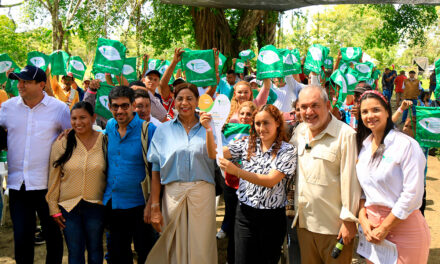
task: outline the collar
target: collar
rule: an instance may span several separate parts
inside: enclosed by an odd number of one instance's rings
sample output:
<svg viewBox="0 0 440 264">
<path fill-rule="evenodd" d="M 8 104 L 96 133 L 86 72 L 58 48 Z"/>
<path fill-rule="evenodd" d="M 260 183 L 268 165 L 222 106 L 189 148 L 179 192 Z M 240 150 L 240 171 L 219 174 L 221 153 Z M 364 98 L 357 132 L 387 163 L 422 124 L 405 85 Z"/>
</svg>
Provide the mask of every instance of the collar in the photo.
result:
<svg viewBox="0 0 440 264">
<path fill-rule="evenodd" d="M 42 104 L 46 106 L 50 103 L 49 102 L 50 98 L 49 97 L 45 91 L 43 91 L 44 98 L 43 96 L 43 99 L 36 105 L 41 104 Z M 24 102 L 22 97 L 20 95 L 18 101 L 17 99 L 17 104 L 22 104 L 27 106 Z"/>
<path fill-rule="evenodd" d="M 131 129 L 135 127 L 136 127 L 137 123 L 141 120 L 136 112 L 133 112 L 134 116 L 132 120 L 131 120 L 127 126 L 127 129 Z M 115 119 L 116 123 L 116 126 L 115 124 L 116 130 L 119 128 L 119 125 Z"/>
<path fill-rule="evenodd" d="M 262 147 L 261 140 L 262 139 L 258 138 L 256 140 L 256 145 L 260 151 L 260 152 L 264 154 L 265 153 L 271 153 L 275 144 L 275 140 L 269 149 L 265 152 L 263 152 Z"/>
<path fill-rule="evenodd" d="M 312 141 L 318 140 L 322 138 L 325 134 L 328 134 L 333 137 L 337 137 L 338 135 L 339 129 L 336 117 L 335 117 L 330 113 L 329 112 L 331 119 L 326 128 L 317 135 L 314 137 Z M 305 126 L 307 130 L 305 131 L 309 131 L 307 125 Z"/>
<path fill-rule="evenodd" d="M 175 118 L 170 121 L 173 123 L 178 123 L 182 125 L 183 127 L 183 125 L 179 119 L 178 117 L 179 117 L 178 113 Z M 200 122 L 200 118 L 198 114 L 196 112 L 195 115 L 198 121 L 198 125 Z"/>
<path fill-rule="evenodd" d="M 137 124 L 140 120 L 141 122 L 141 120 L 136 112 L 133 112 L 134 116 L 133 118 L 128 125 L 127 128 L 134 128 Z"/>
<path fill-rule="evenodd" d="M 384 140 L 384 145 L 387 146 L 388 146 L 394 142 L 396 135 L 396 133 L 394 129 L 391 129 L 387 135 L 386 136 Z M 369 147 L 371 145 L 373 137 L 373 136 L 372 132 L 362 143 L 365 148 Z"/>
</svg>

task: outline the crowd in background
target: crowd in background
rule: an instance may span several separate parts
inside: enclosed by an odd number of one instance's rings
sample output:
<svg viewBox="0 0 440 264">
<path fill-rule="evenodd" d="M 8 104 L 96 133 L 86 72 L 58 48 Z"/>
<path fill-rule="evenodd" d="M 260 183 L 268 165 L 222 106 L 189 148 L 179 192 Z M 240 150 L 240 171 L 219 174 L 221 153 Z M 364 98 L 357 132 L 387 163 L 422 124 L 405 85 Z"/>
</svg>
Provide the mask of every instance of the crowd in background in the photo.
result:
<svg viewBox="0 0 440 264">
<path fill-rule="evenodd" d="M 7 72 L 8 78 L 18 80 L 19 96 L 9 98 L 1 93 L 0 125 L 7 130 L 8 174 L 9 201 L 14 233 L 15 260 L 19 263 L 32 263 L 37 214 L 47 246 L 46 263 L 60 263 L 63 255 L 63 233 L 71 263 L 102 263 L 133 263 L 132 242 L 139 263 L 218 263 L 216 239 L 228 238 L 227 263 L 278 263 L 283 242 L 287 234 L 290 263 L 351 263 L 355 236 L 361 227 L 368 242 L 379 243 L 385 239 L 397 244 L 398 263 L 427 263 L 430 243 L 430 233 L 423 215 L 426 198 L 426 174 L 428 149 L 422 149 L 414 138 L 416 106 L 438 107 L 440 102 L 430 99 L 436 85 L 435 73 L 430 76 L 429 91 L 424 91 L 415 73 L 385 69 L 379 86 L 379 77 L 372 85 L 364 81 L 357 82 L 354 92 L 340 105 L 335 104 L 341 87 L 331 79 L 332 69 L 321 76 L 313 72 L 259 80 L 248 61 L 243 74 L 237 74 L 232 67 L 223 76 L 218 71 L 218 55 L 216 51 L 217 86 L 199 87 L 186 81 L 184 72 L 173 73 L 185 50 L 176 48 L 172 62 L 164 73 L 145 67 L 139 79 L 130 83 L 121 75 L 114 84 L 110 75 L 106 73 L 106 83 L 114 87 L 108 95 L 108 108 L 114 117 L 108 120 L 94 112 L 101 80 L 85 80 L 80 84 L 70 72 L 63 76 L 52 76 L 49 68 L 45 71 L 33 66 L 27 66 L 19 73 Z M 223 152 L 220 158 L 216 152 L 218 140 L 213 132 L 212 116 L 198 108 L 198 100 L 203 93 L 215 98 L 221 93 L 231 100 L 231 108 L 223 133 Z M 216 231 L 216 196 L 221 193 L 225 202 L 225 215 L 220 231 Z M 232 126 L 244 132 L 226 138 L 226 128 Z M 338 242 L 345 246 L 337 258 L 332 257 L 332 250 Z M 391 99 L 395 91 L 396 102 L 394 113 Z M 338 69 L 339 57 L 333 69 Z"/>
</svg>

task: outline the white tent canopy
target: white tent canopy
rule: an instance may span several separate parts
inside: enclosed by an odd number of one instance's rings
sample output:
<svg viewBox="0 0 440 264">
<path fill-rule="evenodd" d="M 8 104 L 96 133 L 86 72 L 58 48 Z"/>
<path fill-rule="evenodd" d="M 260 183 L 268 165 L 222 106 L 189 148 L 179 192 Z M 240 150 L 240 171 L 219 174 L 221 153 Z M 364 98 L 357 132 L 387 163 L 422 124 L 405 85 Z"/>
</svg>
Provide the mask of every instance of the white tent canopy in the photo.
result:
<svg viewBox="0 0 440 264">
<path fill-rule="evenodd" d="M 174 4 L 194 6 L 202 7 L 221 8 L 247 9 L 270 10 L 276 10 L 281 11 L 315 5 L 351 4 L 414 4 L 439 5 L 439 0 L 238 0 L 240 1 L 234 0 L 161 0 L 161 2 L 169 4 Z"/>
</svg>

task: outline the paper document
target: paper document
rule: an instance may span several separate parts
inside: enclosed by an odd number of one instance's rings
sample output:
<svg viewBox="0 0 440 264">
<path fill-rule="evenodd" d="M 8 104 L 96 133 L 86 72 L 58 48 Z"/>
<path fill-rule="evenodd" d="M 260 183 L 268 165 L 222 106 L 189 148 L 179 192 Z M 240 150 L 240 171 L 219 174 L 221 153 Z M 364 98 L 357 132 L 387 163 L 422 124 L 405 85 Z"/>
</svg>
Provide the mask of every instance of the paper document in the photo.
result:
<svg viewBox="0 0 440 264">
<path fill-rule="evenodd" d="M 359 241 L 357 249 L 357 253 L 372 262 L 376 264 L 393 264 L 397 263 L 398 253 L 397 248 L 395 244 L 385 239 L 379 244 L 371 243 L 367 241 L 362 229 L 359 224 L 359 229 L 358 233 L 359 237 Z"/>
</svg>

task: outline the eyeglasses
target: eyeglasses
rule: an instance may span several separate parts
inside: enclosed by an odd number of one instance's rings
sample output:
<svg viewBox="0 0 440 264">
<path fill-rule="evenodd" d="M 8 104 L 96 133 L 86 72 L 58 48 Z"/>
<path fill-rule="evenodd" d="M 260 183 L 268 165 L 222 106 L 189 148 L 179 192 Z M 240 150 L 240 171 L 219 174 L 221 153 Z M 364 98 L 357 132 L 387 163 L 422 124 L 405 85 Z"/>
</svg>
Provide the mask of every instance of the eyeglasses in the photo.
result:
<svg viewBox="0 0 440 264">
<path fill-rule="evenodd" d="M 114 103 L 110 105 L 111 110 L 116 111 L 120 108 L 122 108 L 122 110 L 127 110 L 129 108 L 130 104 L 126 103 L 124 103 L 120 105 Z"/>
</svg>

